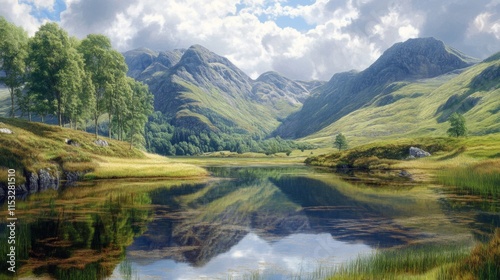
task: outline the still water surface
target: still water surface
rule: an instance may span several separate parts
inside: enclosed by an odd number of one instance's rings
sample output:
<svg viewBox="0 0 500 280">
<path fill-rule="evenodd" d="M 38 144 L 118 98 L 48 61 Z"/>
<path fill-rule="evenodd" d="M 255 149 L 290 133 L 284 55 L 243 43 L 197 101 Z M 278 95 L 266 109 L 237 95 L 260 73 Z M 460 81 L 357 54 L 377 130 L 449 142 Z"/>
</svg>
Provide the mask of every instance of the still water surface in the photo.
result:
<svg viewBox="0 0 500 280">
<path fill-rule="evenodd" d="M 379 174 L 353 174 L 341 176 L 318 169 L 300 166 L 278 167 L 210 167 L 215 179 L 197 182 L 175 181 L 103 181 L 94 185 L 69 187 L 62 190 L 33 195 L 19 202 L 18 253 L 21 274 L 52 277 L 60 279 L 237 279 L 260 275 L 270 279 L 285 279 L 295 276 L 309 277 L 321 269 L 330 268 L 378 249 L 449 243 L 470 245 L 483 238 L 500 224 L 499 203 L 429 185 L 424 186 L 394 176 L 390 181 Z M 0 234 L 6 234 L 3 224 Z"/>
</svg>

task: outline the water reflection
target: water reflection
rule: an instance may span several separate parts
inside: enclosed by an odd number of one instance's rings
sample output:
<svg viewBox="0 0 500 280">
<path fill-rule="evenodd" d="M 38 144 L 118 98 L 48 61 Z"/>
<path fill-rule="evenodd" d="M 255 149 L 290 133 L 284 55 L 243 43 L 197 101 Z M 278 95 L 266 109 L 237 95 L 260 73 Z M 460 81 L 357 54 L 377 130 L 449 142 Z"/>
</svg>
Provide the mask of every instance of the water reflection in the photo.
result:
<svg viewBox="0 0 500 280">
<path fill-rule="evenodd" d="M 234 278 L 250 275 L 255 272 L 265 275 L 275 275 L 274 279 L 280 279 L 287 276 L 311 274 L 322 266 L 331 267 L 362 254 L 367 253 L 372 250 L 369 246 L 361 244 L 349 244 L 335 240 L 328 234 L 293 234 L 274 242 L 268 242 L 255 233 L 249 233 L 226 252 L 218 255 L 201 267 L 192 266 L 187 263 L 180 263 L 170 259 L 157 260 L 154 256 L 141 256 L 129 254 L 127 258 L 132 264 L 132 270 L 136 272 L 135 276 L 139 278 L 178 279 L 199 279 L 205 277 L 211 279 L 215 278 L 224 279 L 229 275 Z M 124 276 L 116 270 L 111 279 L 120 279 Z"/>
<path fill-rule="evenodd" d="M 22 275 L 48 276 L 60 279 L 131 279 L 137 278 L 198 279 L 202 277 L 238 278 L 244 275 L 265 274 L 276 280 L 286 276 L 313 273 L 321 267 L 331 267 L 348 259 L 375 249 L 426 243 L 460 242 L 469 244 L 483 236 L 499 223 L 498 203 L 493 201 L 476 204 L 472 199 L 401 181 L 387 188 L 380 183 L 373 187 L 364 186 L 361 179 L 343 180 L 332 174 L 306 167 L 223 167 L 210 169 L 217 179 L 201 182 L 152 181 L 148 182 L 114 181 L 100 182 L 96 185 L 72 187 L 66 189 L 33 195 L 19 205 L 20 224 L 18 239 L 18 253 Z M 6 236 L 5 225 L 0 225 L 0 236 Z"/>
</svg>

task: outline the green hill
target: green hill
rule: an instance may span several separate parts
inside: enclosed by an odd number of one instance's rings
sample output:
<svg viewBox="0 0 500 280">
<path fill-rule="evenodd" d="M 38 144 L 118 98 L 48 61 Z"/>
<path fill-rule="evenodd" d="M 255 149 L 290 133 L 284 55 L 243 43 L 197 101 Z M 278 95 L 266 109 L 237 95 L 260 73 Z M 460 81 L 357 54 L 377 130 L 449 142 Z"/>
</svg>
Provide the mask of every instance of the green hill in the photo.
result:
<svg viewBox="0 0 500 280">
<path fill-rule="evenodd" d="M 365 106 L 346 115 L 317 132 L 306 137 L 305 139 L 326 144 L 333 143 L 332 136 L 341 132 L 348 138 L 353 145 L 380 140 L 407 137 L 434 136 L 446 136 L 446 131 L 449 125 L 446 121 L 453 112 L 459 112 L 464 114 L 470 135 L 481 135 L 500 132 L 500 60 L 494 56 L 483 62 L 463 70 L 455 71 L 430 79 L 421 79 L 413 82 L 397 83 L 390 84 L 385 91 L 375 97 Z"/>
<path fill-rule="evenodd" d="M 349 115 L 372 105 L 376 100 L 380 100 L 377 104 L 381 104 L 395 102 L 388 96 L 406 86 L 420 85 L 422 79 L 434 78 L 458 69 L 462 69 L 473 64 L 476 61 L 447 46 L 442 42 L 432 38 L 423 38 L 419 39 L 411 39 L 403 43 L 396 44 L 384 52 L 382 56 L 368 68 L 361 72 L 350 72 L 337 74 L 325 85 L 314 90 L 310 98 L 305 101 L 301 110 L 288 117 L 274 134 L 287 138 L 301 138 L 317 132 Z M 427 89 L 417 88 L 410 93 L 411 97 L 416 97 Z M 405 100 L 414 105 L 418 105 L 414 99 Z M 352 124 L 358 123 L 356 119 L 349 117 Z M 437 83 L 431 81 L 431 86 Z M 429 85 L 423 85 L 425 88 Z"/>
</svg>

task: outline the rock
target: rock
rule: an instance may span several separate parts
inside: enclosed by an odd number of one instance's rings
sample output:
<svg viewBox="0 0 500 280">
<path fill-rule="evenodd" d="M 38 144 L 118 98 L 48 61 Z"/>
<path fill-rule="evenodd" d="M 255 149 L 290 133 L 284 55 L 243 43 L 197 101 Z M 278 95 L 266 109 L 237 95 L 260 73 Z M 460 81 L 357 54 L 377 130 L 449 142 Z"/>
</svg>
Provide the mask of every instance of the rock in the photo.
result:
<svg viewBox="0 0 500 280">
<path fill-rule="evenodd" d="M 29 172 L 26 175 L 26 182 L 28 186 L 29 192 L 30 193 L 36 193 L 39 191 L 39 187 L 38 180 L 39 182 L 39 177 L 37 173 Z"/>
<path fill-rule="evenodd" d="M 65 181 L 65 186 L 71 186 L 73 185 L 81 179 L 83 178 L 86 173 L 90 172 L 90 170 L 88 171 L 64 171 L 64 175 L 63 178 L 65 178 L 66 182 Z"/>
<path fill-rule="evenodd" d="M 431 154 L 421 149 L 414 147 L 410 147 L 409 151 L 410 157 L 419 158 L 431 156 Z"/>
<path fill-rule="evenodd" d="M 94 141 L 95 144 L 101 147 L 108 147 L 109 145 L 110 144 L 106 141 L 101 139 L 98 139 Z"/>
<path fill-rule="evenodd" d="M 66 139 L 64 140 L 66 144 L 74 146 L 79 147 L 80 145 L 76 140 L 70 139 Z"/>
<path fill-rule="evenodd" d="M 0 133 L 7 134 L 13 134 L 13 131 L 9 130 L 11 129 L 5 128 L 0 128 Z"/>
<path fill-rule="evenodd" d="M 56 168 L 54 172 L 49 168 L 41 169 L 37 172 L 24 171 L 24 174 L 26 181 L 25 183 L 16 186 L 15 190 L 16 192 L 16 196 L 25 195 L 41 192 L 50 189 L 58 190 L 60 183 L 59 173 Z M 0 182 L 0 197 L 5 196 L 6 192 L 7 186 Z"/>
<path fill-rule="evenodd" d="M 39 191 L 43 191 L 49 189 L 53 189 L 57 190 L 59 187 L 59 176 L 58 172 L 55 172 L 55 175 L 51 174 L 50 170 L 52 169 L 49 168 L 45 169 L 41 169 L 38 171 L 39 181 L 38 180 L 39 187 Z"/>
<path fill-rule="evenodd" d="M 405 170 L 401 170 L 398 175 L 401 177 L 410 178 L 412 178 L 412 174 Z"/>
</svg>

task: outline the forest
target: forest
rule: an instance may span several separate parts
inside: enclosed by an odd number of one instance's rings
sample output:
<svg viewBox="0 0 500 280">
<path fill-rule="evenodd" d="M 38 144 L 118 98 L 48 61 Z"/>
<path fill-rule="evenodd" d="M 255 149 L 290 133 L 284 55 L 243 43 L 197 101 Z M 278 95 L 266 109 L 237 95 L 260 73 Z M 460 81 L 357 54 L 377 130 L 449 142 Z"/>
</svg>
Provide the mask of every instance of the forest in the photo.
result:
<svg viewBox="0 0 500 280">
<path fill-rule="evenodd" d="M 130 141 L 131 145 L 135 143 L 142 143 L 144 129 L 148 116 L 153 112 L 153 96 L 146 85 L 126 76 L 127 68 L 123 55 L 112 48 L 110 40 L 106 36 L 91 34 L 82 40 L 72 37 L 55 23 L 47 23 L 41 26 L 34 36 L 29 38 L 25 30 L 10 23 L 3 18 L 0 18 L 0 63 L 3 74 L 0 80 L 9 90 L 11 102 L 10 117 L 16 117 L 16 111 L 31 121 L 36 114 L 43 123 L 48 116 L 55 116 L 58 126 L 68 126 L 74 129 L 90 130 L 93 128 L 97 138 L 100 119 L 107 118 L 107 137 Z"/>
</svg>

